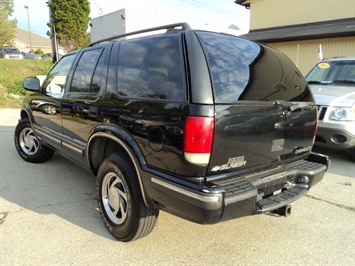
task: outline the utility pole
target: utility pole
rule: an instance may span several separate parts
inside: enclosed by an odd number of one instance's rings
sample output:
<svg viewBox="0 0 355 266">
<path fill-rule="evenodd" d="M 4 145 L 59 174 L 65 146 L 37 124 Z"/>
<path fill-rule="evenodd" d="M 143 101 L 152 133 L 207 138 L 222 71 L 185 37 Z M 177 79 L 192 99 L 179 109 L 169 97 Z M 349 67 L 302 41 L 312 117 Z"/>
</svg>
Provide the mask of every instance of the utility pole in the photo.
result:
<svg viewBox="0 0 355 266">
<path fill-rule="evenodd" d="M 48 0 L 49 11 L 49 15 L 51 28 L 51 37 L 52 55 L 52 59 L 53 63 L 56 63 L 58 60 L 58 48 L 56 32 L 56 22 L 55 15 L 52 11 L 50 4 L 53 0 Z"/>
<path fill-rule="evenodd" d="M 29 7 L 28 5 L 24 5 L 24 7 L 27 11 L 28 26 L 29 38 L 30 52 L 32 52 L 32 48 L 31 33 L 30 24 L 29 11 Z"/>
</svg>

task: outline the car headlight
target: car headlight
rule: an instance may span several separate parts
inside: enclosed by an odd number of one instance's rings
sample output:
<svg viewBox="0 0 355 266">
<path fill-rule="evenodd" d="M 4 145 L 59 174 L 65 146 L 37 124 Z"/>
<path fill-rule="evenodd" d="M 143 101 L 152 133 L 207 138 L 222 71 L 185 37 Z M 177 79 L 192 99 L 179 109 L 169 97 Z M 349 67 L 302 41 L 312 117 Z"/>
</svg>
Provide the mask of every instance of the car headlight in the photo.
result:
<svg viewBox="0 0 355 266">
<path fill-rule="evenodd" d="M 355 107 L 348 108 L 344 107 L 333 107 L 329 116 L 329 119 L 332 120 L 353 121 L 355 121 Z"/>
</svg>

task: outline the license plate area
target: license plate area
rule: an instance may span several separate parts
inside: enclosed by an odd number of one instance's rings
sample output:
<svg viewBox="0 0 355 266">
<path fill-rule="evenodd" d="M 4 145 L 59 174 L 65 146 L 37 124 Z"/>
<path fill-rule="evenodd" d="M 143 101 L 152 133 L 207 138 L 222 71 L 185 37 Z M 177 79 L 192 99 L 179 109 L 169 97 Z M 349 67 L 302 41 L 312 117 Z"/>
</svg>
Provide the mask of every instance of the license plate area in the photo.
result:
<svg viewBox="0 0 355 266">
<path fill-rule="evenodd" d="M 288 184 L 292 184 L 294 180 L 293 176 L 285 176 L 284 173 L 280 173 L 272 176 L 270 176 L 263 178 L 263 183 L 259 186 L 258 187 L 258 194 L 262 197 L 267 197 L 273 195 L 280 192 L 284 189 L 287 188 Z"/>
</svg>

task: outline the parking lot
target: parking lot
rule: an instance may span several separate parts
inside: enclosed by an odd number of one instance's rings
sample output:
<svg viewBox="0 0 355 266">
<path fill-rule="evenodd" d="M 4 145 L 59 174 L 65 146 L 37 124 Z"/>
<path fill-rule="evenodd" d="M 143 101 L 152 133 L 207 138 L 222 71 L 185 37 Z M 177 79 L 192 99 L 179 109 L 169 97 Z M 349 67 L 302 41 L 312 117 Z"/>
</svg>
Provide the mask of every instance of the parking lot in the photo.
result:
<svg viewBox="0 0 355 266">
<path fill-rule="evenodd" d="M 18 156 L 13 143 L 13 134 L 19 113 L 18 109 L 0 109 L 0 246 L 1 254 L 0 265 L 176 265 L 355 265 L 355 163 L 349 160 L 346 155 L 325 150 L 316 150 L 331 156 L 331 167 L 323 180 L 303 198 L 292 204 L 292 216 L 285 218 L 266 214 L 248 217 L 213 225 L 199 225 L 181 219 L 164 212 L 160 212 L 158 223 L 150 235 L 140 240 L 129 243 L 118 242 L 111 236 L 102 223 L 96 204 L 95 176 L 56 154 L 50 161 L 43 164 L 28 164 Z"/>
</svg>

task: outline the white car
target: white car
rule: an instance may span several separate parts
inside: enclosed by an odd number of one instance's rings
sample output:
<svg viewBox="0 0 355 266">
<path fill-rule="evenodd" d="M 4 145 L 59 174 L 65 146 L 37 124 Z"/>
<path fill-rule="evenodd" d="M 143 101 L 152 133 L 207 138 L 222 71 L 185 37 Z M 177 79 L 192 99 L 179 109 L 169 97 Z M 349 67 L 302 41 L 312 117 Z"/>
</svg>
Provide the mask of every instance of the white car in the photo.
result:
<svg viewBox="0 0 355 266">
<path fill-rule="evenodd" d="M 347 150 L 350 154 L 351 158 L 355 160 L 355 58 L 344 57 L 325 59 L 317 64 L 307 75 L 306 79 L 315 98 L 316 103 L 318 107 L 319 122 L 315 145 L 326 147 L 337 150 Z"/>
<path fill-rule="evenodd" d="M 1 48 L 0 49 L 0 58 L 13 59 L 23 59 L 23 55 L 21 53 L 17 48 L 13 47 L 3 47 Z"/>
</svg>

